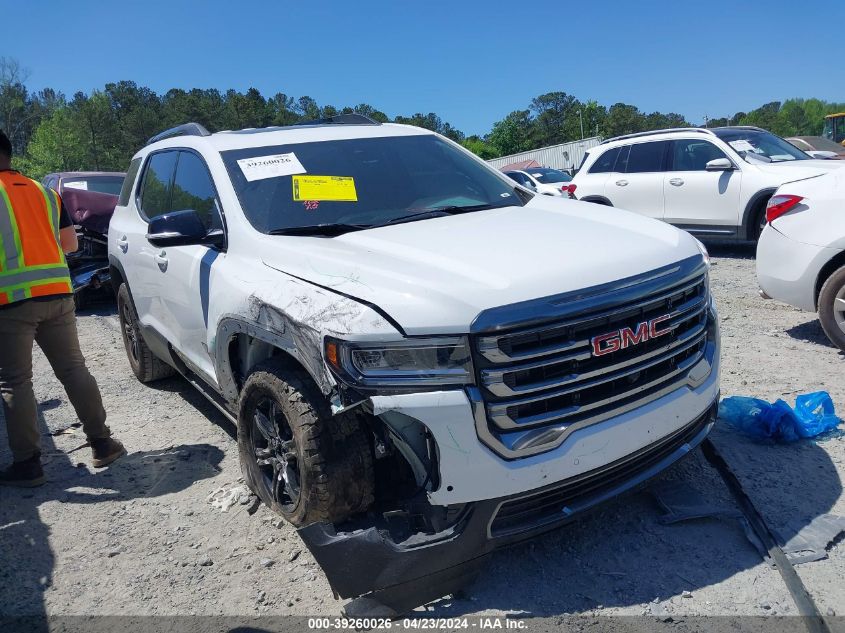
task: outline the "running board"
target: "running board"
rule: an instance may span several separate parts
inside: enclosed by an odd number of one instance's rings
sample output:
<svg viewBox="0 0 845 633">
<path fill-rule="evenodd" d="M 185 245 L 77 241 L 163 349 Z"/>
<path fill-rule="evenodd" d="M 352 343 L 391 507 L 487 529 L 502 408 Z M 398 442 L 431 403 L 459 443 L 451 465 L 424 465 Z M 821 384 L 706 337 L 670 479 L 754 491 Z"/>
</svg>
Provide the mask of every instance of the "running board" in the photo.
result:
<svg viewBox="0 0 845 633">
<path fill-rule="evenodd" d="M 228 407 L 225 399 L 209 385 L 196 373 L 188 366 L 180 354 L 171 348 L 171 356 L 175 362 L 175 368 L 184 379 L 186 380 L 234 425 L 237 426 L 237 417 Z"/>
</svg>

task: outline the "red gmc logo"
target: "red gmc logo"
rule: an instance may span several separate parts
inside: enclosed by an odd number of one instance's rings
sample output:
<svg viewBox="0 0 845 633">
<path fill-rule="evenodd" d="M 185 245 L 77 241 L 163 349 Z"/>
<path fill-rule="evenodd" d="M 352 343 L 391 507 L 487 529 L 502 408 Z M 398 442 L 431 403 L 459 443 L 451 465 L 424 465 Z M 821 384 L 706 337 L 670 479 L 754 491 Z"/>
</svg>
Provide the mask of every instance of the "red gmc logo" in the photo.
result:
<svg viewBox="0 0 845 633">
<path fill-rule="evenodd" d="M 593 356 L 600 356 L 612 353 L 668 334 L 672 331 L 671 327 L 660 328 L 661 324 L 671 319 L 670 315 L 666 314 L 638 324 L 634 329 L 627 327 L 593 337 L 591 341 Z"/>
</svg>

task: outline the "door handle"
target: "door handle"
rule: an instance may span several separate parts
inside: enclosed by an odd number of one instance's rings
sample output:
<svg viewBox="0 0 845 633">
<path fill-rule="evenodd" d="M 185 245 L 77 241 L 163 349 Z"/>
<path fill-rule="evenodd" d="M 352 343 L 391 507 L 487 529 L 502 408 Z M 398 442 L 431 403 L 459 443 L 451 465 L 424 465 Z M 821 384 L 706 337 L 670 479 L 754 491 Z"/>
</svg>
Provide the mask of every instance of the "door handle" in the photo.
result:
<svg viewBox="0 0 845 633">
<path fill-rule="evenodd" d="M 614 183 L 618 186 L 623 187 L 628 185 L 628 181 L 623 179 L 624 180 L 618 180 Z"/>
<path fill-rule="evenodd" d="M 129 243 L 127 237 L 124 235 L 117 240 L 117 244 L 121 251 L 125 254 L 128 250 Z"/>
<path fill-rule="evenodd" d="M 163 250 L 158 253 L 154 255 L 154 259 L 158 266 L 161 272 L 166 272 L 168 265 L 168 260 L 166 256 L 166 252 Z"/>
<path fill-rule="evenodd" d="M 684 184 L 684 180 L 680 178 L 673 178 L 669 180 L 669 183 L 674 186 L 681 186 Z"/>
</svg>

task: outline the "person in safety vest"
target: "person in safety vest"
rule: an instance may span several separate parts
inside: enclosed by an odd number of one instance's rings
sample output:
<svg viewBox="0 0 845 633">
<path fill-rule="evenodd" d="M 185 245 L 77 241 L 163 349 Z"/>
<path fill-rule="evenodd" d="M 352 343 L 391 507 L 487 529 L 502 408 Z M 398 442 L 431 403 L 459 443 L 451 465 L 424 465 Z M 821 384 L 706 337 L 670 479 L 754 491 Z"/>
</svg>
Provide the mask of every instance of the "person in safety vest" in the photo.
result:
<svg viewBox="0 0 845 633">
<path fill-rule="evenodd" d="M 39 345 L 65 389 L 92 448 L 94 467 L 102 467 L 127 454 L 124 446 L 111 436 L 97 383 L 86 367 L 78 339 L 71 281 L 64 254 L 77 250 L 78 245 L 74 227 L 57 193 L 11 169 L 12 147 L 6 135 L 0 130 L 0 391 L 13 464 L 0 473 L 0 484 L 30 487 L 43 484 L 46 480 L 41 462 L 41 445 L 37 417 L 37 406 L 32 383 L 32 362 L 33 340 Z"/>
</svg>

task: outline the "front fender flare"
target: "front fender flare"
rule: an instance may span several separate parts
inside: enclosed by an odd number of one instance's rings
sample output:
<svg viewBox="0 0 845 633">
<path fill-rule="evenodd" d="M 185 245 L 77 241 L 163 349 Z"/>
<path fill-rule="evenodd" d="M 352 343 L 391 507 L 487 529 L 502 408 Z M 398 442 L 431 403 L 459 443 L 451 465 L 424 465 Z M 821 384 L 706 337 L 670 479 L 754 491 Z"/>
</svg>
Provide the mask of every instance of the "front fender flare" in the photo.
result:
<svg viewBox="0 0 845 633">
<path fill-rule="evenodd" d="M 215 345 L 216 371 L 220 388 L 227 401 L 236 402 L 239 396 L 239 388 L 230 360 L 229 347 L 233 338 L 241 333 L 262 341 L 290 356 L 305 369 L 323 394 L 329 396 L 333 391 L 335 384 L 324 364 L 322 355 L 321 338 L 317 332 L 289 322 L 288 318 L 278 311 L 259 320 L 253 320 L 237 315 L 226 315 L 219 321 Z"/>
<path fill-rule="evenodd" d="M 752 196 L 744 209 L 742 221 L 742 225 L 746 239 L 750 240 L 754 239 L 753 236 L 754 226 L 753 224 L 755 219 L 752 215 L 757 206 L 762 200 L 770 197 L 776 192 L 777 188 L 768 188 L 759 191 Z"/>
</svg>

